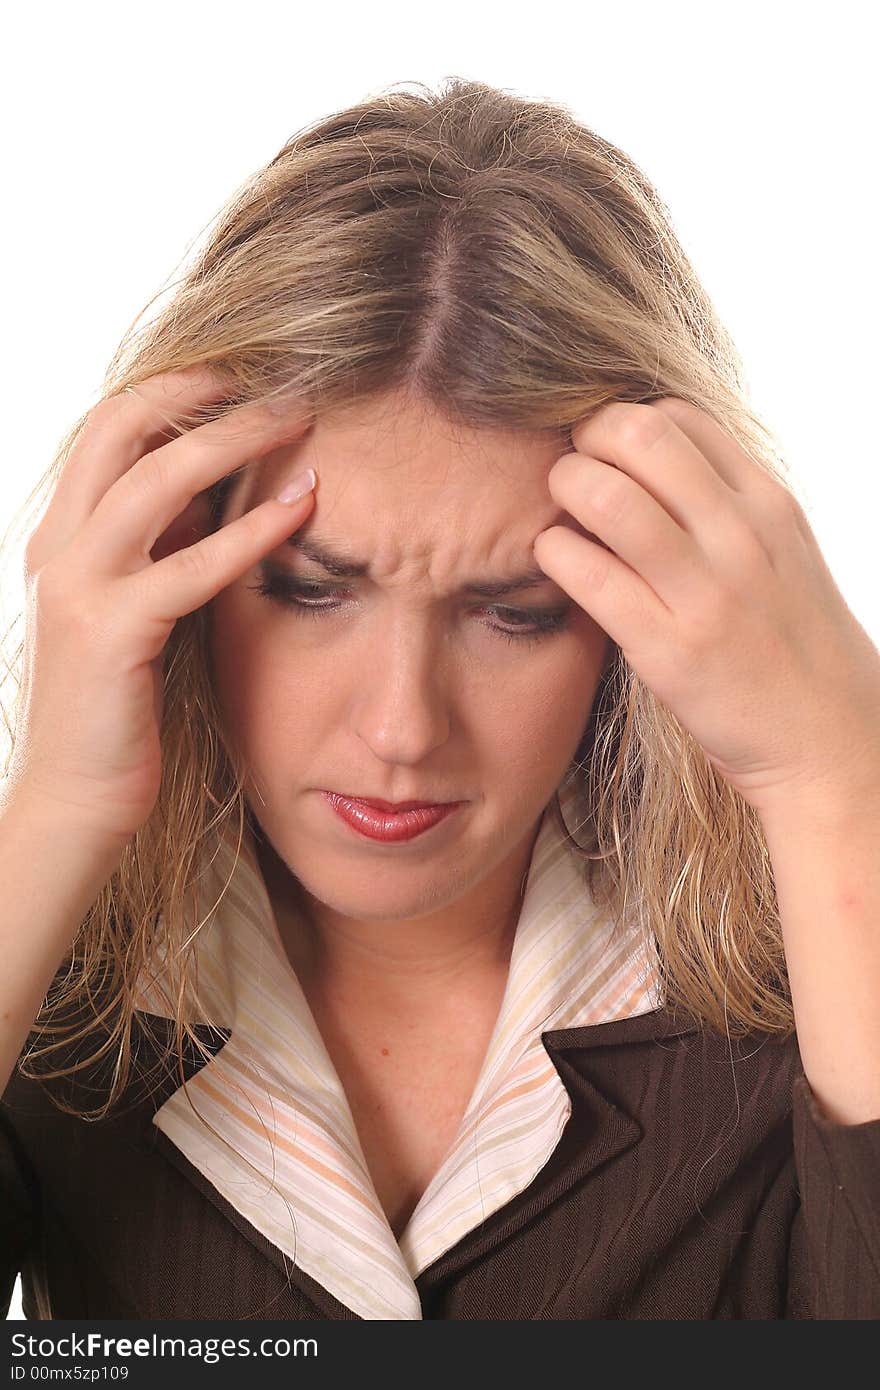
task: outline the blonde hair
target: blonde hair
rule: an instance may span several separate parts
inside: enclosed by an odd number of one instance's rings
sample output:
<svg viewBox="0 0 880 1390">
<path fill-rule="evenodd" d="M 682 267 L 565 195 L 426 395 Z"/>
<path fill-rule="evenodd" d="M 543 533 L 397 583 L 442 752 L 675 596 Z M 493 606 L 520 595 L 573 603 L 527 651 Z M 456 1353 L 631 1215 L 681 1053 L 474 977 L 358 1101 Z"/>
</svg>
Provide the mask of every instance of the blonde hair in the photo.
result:
<svg viewBox="0 0 880 1390">
<path fill-rule="evenodd" d="M 318 411 L 339 410 L 399 387 L 467 426 L 568 429 L 607 402 L 681 397 L 709 414 L 786 487 L 786 469 L 767 430 L 746 404 L 741 362 L 674 232 L 668 211 L 647 178 L 620 149 L 580 123 L 560 104 L 529 100 L 475 81 L 450 78 L 435 91 L 421 83 L 403 84 L 301 130 L 232 196 L 165 303 L 139 328 L 132 324 L 107 369 L 102 398 L 169 371 L 205 362 L 223 370 L 232 384 L 228 401 L 194 412 L 183 427 L 201 424 L 233 406 L 294 389 Z M 794 1027 L 771 865 L 756 813 L 715 772 L 702 750 L 617 653 L 600 684 L 575 765 L 592 812 L 580 847 L 587 890 L 620 922 L 633 904 L 656 947 L 667 1001 L 721 1031 L 791 1033 Z M 100 1119 L 120 1095 L 129 1077 L 135 981 L 149 961 L 161 912 L 178 1064 L 185 1035 L 207 1057 L 195 1032 L 192 911 L 199 865 L 221 834 L 241 838 L 247 818 L 242 769 L 225 743 L 209 677 L 204 608 L 177 621 L 164 655 L 163 775 L 158 803 L 82 923 L 41 1010 L 18 1068 L 105 1031 L 99 1050 L 40 1076 L 63 1076 L 105 1056 L 111 1081 L 102 1106 L 75 1112 Z M 89 412 L 70 431 L 36 490 L 53 488 Z M 232 477 L 210 491 L 211 514 L 217 526 Z M 8 670 L 15 674 L 23 656 L 20 642 Z"/>
</svg>

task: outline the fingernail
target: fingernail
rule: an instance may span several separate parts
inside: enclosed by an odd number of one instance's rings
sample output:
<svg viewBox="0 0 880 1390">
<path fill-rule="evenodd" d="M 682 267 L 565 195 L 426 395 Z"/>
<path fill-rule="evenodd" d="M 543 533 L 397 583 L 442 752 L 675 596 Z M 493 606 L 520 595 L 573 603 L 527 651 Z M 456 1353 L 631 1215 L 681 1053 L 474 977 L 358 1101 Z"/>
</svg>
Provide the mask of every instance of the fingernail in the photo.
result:
<svg viewBox="0 0 880 1390">
<path fill-rule="evenodd" d="M 276 497 L 279 502 L 289 504 L 298 501 L 314 488 L 316 483 L 316 475 L 314 469 L 310 467 L 293 478 Z"/>
</svg>

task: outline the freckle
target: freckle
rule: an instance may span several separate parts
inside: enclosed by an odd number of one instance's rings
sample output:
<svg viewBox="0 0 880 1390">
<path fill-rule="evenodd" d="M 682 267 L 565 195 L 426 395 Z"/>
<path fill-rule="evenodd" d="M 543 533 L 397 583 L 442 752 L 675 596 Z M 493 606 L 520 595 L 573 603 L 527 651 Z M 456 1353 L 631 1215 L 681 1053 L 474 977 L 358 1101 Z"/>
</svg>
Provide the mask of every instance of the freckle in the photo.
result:
<svg viewBox="0 0 880 1390">
<path fill-rule="evenodd" d="M 388 1056 L 389 1054 L 389 1050 L 386 1046 L 381 1049 L 382 1056 Z"/>
</svg>

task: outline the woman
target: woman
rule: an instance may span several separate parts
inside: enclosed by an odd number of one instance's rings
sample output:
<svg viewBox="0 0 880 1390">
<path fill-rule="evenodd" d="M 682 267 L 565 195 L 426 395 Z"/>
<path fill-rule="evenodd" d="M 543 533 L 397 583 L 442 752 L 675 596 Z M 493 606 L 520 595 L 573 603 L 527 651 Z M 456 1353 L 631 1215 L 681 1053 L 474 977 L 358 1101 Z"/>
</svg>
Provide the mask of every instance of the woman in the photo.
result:
<svg viewBox="0 0 880 1390">
<path fill-rule="evenodd" d="M 26 1316 L 544 1319 L 866 1317 L 880 1313 L 877 1183 L 880 1155 L 876 832 L 880 815 L 880 657 L 838 592 L 768 437 L 745 403 L 738 359 L 647 180 L 621 152 L 556 107 L 455 80 L 441 93 L 393 91 L 302 131 L 234 197 L 169 304 L 114 357 L 101 403 L 72 430 L 54 464 L 52 502 L 28 545 L 29 637 L 0 837 L 0 882 L 19 915 L 6 924 L 4 1152 L 5 1291 L 22 1269 Z"/>
</svg>

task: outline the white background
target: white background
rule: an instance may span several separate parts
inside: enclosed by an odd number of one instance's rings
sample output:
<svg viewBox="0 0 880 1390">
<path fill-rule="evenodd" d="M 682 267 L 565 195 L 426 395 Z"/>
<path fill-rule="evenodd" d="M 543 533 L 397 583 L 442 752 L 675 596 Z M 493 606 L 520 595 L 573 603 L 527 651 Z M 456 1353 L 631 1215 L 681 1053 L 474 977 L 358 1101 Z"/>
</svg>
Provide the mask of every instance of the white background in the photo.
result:
<svg viewBox="0 0 880 1390">
<path fill-rule="evenodd" d="M 876 7 L 858 0 L 826 6 L 741 0 L 737 5 L 629 0 L 625 5 L 457 3 L 305 7 L 254 0 L 244 5 L 154 0 L 148 5 L 20 4 L 5 18 L 6 68 L 0 89 L 6 204 L 3 220 L 5 443 L 0 468 L 0 531 L 4 530 L 78 415 L 96 400 L 105 367 L 123 332 L 162 286 L 234 189 L 301 127 L 391 85 L 461 76 L 568 105 L 575 116 L 624 149 L 645 170 L 672 212 L 676 230 L 745 360 L 752 403 L 779 438 L 814 531 L 851 610 L 880 644 L 876 503 L 878 499 L 876 160 Z M 3 611 L 14 612 L 20 596 L 6 574 Z M 9 1316 L 22 1317 L 18 1289 Z"/>
</svg>

